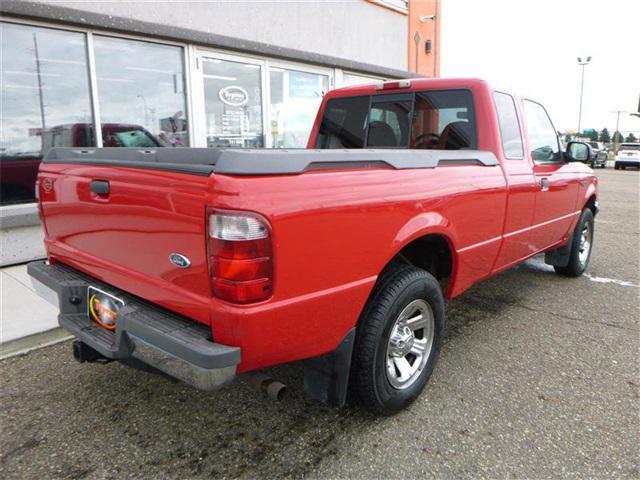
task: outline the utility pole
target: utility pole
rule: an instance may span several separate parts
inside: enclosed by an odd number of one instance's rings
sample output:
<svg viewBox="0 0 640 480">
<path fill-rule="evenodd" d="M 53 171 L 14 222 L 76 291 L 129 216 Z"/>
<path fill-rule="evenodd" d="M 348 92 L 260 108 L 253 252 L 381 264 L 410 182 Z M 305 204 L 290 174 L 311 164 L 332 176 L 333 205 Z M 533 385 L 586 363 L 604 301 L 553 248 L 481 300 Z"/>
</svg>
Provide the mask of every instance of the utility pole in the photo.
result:
<svg viewBox="0 0 640 480">
<path fill-rule="evenodd" d="M 581 78 L 580 99 L 579 104 L 578 131 L 579 136 L 581 132 L 581 119 L 582 115 L 583 97 L 584 80 L 585 72 L 585 66 L 590 63 L 592 56 L 587 56 L 584 62 L 581 56 L 577 58 L 578 64 L 582 67 Z"/>
<path fill-rule="evenodd" d="M 37 42 L 36 33 L 33 33 L 34 52 L 35 56 L 37 77 L 38 85 L 38 90 L 39 102 L 41 118 L 41 146 L 42 152 L 44 155 L 44 138 L 46 125 L 45 124 L 45 115 L 43 95 L 43 88 L 41 72 L 41 67 Z"/>
<path fill-rule="evenodd" d="M 613 135 L 614 145 L 614 149 L 618 148 L 617 147 L 617 138 L 616 133 L 620 133 L 621 136 L 621 134 L 619 131 L 619 122 L 620 116 L 622 113 L 626 113 L 626 111 L 618 110 L 610 112 L 615 113 L 617 117 L 616 123 L 616 127 Z"/>
</svg>

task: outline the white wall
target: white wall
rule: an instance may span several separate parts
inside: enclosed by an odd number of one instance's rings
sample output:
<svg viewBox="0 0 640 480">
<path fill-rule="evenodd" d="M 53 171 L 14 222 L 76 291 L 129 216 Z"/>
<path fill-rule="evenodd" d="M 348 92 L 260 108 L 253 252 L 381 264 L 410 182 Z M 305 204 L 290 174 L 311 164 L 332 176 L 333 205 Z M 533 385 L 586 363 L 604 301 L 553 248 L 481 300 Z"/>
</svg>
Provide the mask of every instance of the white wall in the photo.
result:
<svg viewBox="0 0 640 480">
<path fill-rule="evenodd" d="M 300 50 L 407 71 L 407 17 L 363 0 L 256 1 L 227 1 L 193 2 L 182 0 L 170 2 L 157 2 L 148 0 L 109 2 L 83 1 L 35 0 L 39 3 L 48 4 L 153 23 L 164 24 Z"/>
</svg>

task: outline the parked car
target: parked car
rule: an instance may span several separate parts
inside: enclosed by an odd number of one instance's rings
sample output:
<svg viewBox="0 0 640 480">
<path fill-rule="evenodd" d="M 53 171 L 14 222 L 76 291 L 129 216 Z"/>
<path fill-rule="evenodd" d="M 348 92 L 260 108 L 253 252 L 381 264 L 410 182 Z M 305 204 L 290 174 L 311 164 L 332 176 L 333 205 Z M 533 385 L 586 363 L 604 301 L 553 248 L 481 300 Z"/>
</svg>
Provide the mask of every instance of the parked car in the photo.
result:
<svg viewBox="0 0 640 480">
<path fill-rule="evenodd" d="M 594 141 L 590 141 L 586 142 L 591 146 L 591 163 L 590 161 L 591 168 L 605 168 L 608 155 L 603 143 Z"/>
<path fill-rule="evenodd" d="M 392 414 L 406 407 L 422 392 L 435 366 L 443 339 L 446 300 L 460 295 L 472 285 L 541 252 L 559 274 L 575 278 L 587 269 L 594 239 L 594 218 L 598 210 L 598 181 L 589 166 L 590 145 L 572 141 L 563 153 L 551 120 L 542 104 L 493 89 L 487 82 L 475 79 L 415 79 L 354 86 L 328 92 L 323 100 L 306 149 L 286 150 L 104 148 L 87 150 L 52 149 L 38 172 L 40 206 L 49 261 L 31 263 L 27 269 L 38 287 L 54 289 L 59 299 L 59 324 L 75 336 L 74 357 L 82 363 L 117 360 L 131 366 L 170 375 L 202 390 L 213 390 L 232 381 L 236 374 L 303 359 L 305 392 L 317 399 L 342 406 L 349 392 L 367 408 L 379 414 Z"/>
<path fill-rule="evenodd" d="M 614 169 L 624 169 L 627 167 L 640 167 L 640 143 L 621 143 L 617 149 L 615 155 L 615 160 Z"/>
</svg>

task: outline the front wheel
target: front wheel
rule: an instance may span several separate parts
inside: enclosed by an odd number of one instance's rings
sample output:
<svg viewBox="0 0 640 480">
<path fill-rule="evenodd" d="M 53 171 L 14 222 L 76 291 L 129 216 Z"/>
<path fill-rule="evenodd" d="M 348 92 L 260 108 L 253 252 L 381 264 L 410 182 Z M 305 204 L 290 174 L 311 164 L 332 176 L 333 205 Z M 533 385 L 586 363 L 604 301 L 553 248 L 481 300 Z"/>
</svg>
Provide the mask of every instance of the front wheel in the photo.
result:
<svg viewBox="0 0 640 480">
<path fill-rule="evenodd" d="M 355 392 L 363 406 L 377 414 L 390 415 L 398 412 L 415 400 L 423 390 L 435 366 L 442 341 L 444 324 L 444 299 L 438 282 L 429 272 L 410 266 L 401 266 L 381 277 L 381 283 L 377 286 L 365 308 L 358 325 L 353 361 L 353 378 Z"/>
<path fill-rule="evenodd" d="M 554 266 L 555 271 L 563 276 L 576 277 L 581 276 L 587 268 L 589 262 L 593 244 L 594 234 L 594 218 L 593 213 L 589 208 L 585 208 L 582 212 L 573 234 L 572 243 L 568 265 L 563 267 L 559 266 Z"/>
</svg>

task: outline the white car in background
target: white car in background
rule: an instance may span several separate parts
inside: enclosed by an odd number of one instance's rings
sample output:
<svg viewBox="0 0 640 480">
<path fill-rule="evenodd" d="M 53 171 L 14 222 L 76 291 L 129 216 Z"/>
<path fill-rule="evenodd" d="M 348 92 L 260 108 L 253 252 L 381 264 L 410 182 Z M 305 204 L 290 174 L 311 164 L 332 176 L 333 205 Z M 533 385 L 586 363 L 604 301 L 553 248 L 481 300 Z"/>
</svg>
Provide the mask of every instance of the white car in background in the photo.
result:
<svg viewBox="0 0 640 480">
<path fill-rule="evenodd" d="M 620 169 L 624 169 L 627 167 L 633 167 L 640 168 L 640 143 L 621 143 L 616 151 L 614 168 L 617 170 Z"/>
</svg>

